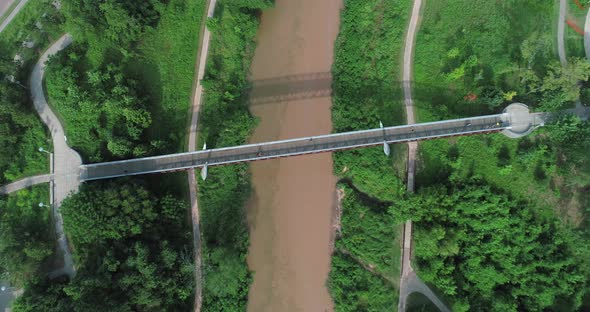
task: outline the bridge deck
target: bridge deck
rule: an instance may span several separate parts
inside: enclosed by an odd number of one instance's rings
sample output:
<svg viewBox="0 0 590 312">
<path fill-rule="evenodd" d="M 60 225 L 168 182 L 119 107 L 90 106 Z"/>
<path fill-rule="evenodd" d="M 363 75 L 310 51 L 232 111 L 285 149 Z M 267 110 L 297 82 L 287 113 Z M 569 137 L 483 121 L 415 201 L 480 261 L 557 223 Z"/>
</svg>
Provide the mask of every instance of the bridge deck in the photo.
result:
<svg viewBox="0 0 590 312">
<path fill-rule="evenodd" d="M 380 128 L 310 137 L 222 148 L 185 153 L 85 165 L 81 165 L 80 180 L 86 181 L 133 175 L 180 170 L 189 168 L 230 164 L 234 163 L 324 152 L 379 145 L 385 143 L 398 143 L 462 135 L 496 132 L 510 128 L 509 117 L 505 114 L 492 115 L 400 126 Z"/>
</svg>

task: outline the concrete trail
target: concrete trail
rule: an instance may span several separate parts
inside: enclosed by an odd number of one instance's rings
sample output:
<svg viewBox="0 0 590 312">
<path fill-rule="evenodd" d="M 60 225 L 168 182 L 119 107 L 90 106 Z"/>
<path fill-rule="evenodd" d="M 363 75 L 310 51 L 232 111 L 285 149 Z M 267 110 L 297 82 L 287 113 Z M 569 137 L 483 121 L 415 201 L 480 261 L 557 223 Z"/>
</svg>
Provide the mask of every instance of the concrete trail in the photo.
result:
<svg viewBox="0 0 590 312">
<path fill-rule="evenodd" d="M 200 228 L 200 217 L 197 194 L 197 184 L 194 167 L 187 171 L 191 209 L 191 215 L 193 231 L 193 244 L 195 268 L 195 279 L 196 280 L 194 310 L 196 312 L 200 312 L 202 303 L 202 272 L 201 268 L 202 264 L 201 241 Z M 192 109 L 191 122 L 189 126 L 189 133 L 188 152 L 196 151 L 196 144 L 199 114 L 201 105 L 203 98 L 203 87 L 201 81 L 204 77 L 205 70 L 209 48 L 211 34 L 205 25 L 206 19 L 201 22 L 204 30 L 201 35 L 202 40 L 198 57 L 196 81 L 196 86 L 192 100 Z M 207 18 L 213 17 L 217 0 L 210 0 L 208 4 L 207 13 Z"/>
<path fill-rule="evenodd" d="M 4 31 L 9 24 L 25 5 L 29 0 L 20 0 L 20 1 L 17 5 L 5 20 L 0 25 L 0 33 Z"/>
<path fill-rule="evenodd" d="M 439 310 L 443 312 L 450 311 L 422 281 L 416 275 L 411 266 L 411 247 L 412 231 L 413 225 L 411 220 L 407 220 L 404 226 L 402 246 L 402 262 L 398 311 L 402 312 L 406 310 L 406 301 L 409 295 L 414 292 L 420 292 L 435 304 Z M 414 103 L 412 97 L 411 83 L 413 74 L 412 70 L 413 66 L 414 48 L 422 4 L 422 0 L 414 0 L 413 8 L 405 41 L 403 67 L 403 87 L 407 124 L 415 124 L 415 118 Z M 416 141 L 408 143 L 407 178 L 407 191 L 413 194 L 415 187 L 415 163 L 418 145 Z"/>
<path fill-rule="evenodd" d="M 72 42 L 72 38 L 68 33 L 56 41 L 41 57 L 35 66 L 31 74 L 30 81 L 30 89 L 35 109 L 38 113 L 41 119 L 49 129 L 52 137 L 54 153 L 54 159 L 53 200 L 52 204 L 53 210 L 53 215 L 56 235 L 58 239 L 58 250 L 63 256 L 64 265 L 63 272 L 71 278 L 76 275 L 72 257 L 63 228 L 63 220 L 59 208 L 63 200 L 69 195 L 77 191 L 80 183 L 79 176 L 79 170 L 81 163 L 81 157 L 67 145 L 65 133 L 59 120 L 49 106 L 45 97 L 43 89 L 43 78 L 45 71 L 48 58 L 67 47 Z"/>
<path fill-rule="evenodd" d="M 6 185 L 0 187 L 0 195 L 3 195 L 15 192 L 30 187 L 34 185 L 43 183 L 47 183 L 51 181 L 53 177 L 51 174 L 43 174 L 45 175 L 40 175 L 28 177 L 21 179 Z"/>
</svg>

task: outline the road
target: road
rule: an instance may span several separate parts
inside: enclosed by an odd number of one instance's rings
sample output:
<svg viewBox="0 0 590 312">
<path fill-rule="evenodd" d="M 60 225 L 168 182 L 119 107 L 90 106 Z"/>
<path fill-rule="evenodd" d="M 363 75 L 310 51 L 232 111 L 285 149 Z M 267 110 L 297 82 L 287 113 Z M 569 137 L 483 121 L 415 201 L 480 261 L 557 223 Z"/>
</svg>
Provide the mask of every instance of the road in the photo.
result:
<svg viewBox="0 0 590 312">
<path fill-rule="evenodd" d="M 45 98 L 43 88 L 43 78 L 46 66 L 45 64 L 49 57 L 54 54 L 67 47 L 72 41 L 71 35 L 66 34 L 56 41 L 41 57 L 35 66 L 31 74 L 30 81 L 30 89 L 35 109 L 50 131 L 53 143 L 54 165 L 54 170 L 53 191 L 54 195 L 53 206 L 53 215 L 56 234 L 58 238 L 58 252 L 64 256 L 64 266 L 63 270 L 71 279 L 75 274 L 75 270 L 72 257 L 63 228 L 63 220 L 59 208 L 62 202 L 68 195 L 77 191 L 80 183 L 79 176 L 79 169 L 82 162 L 80 156 L 67 145 L 65 133 L 59 120 L 49 106 Z"/>
<path fill-rule="evenodd" d="M 21 0 L 18 4 L 5 20 L 0 25 L 0 33 L 4 31 L 5 29 L 19 12 L 25 5 L 29 0 Z M 13 1 L 8 1 L 9 5 L 4 9 L 8 9 Z M 4 12 L 0 12 L 0 16 L 3 16 L 1 15 L 5 13 Z"/>
<path fill-rule="evenodd" d="M 191 210 L 191 215 L 193 230 L 193 244 L 195 268 L 195 281 L 196 279 L 194 310 L 196 312 L 200 312 L 202 303 L 202 272 L 201 268 L 202 262 L 200 223 L 200 217 L 197 194 L 197 185 L 194 168 L 187 170 Z M 204 31 L 200 34 L 202 39 L 198 56 L 196 82 L 196 86 L 192 100 L 192 109 L 191 122 L 189 126 L 189 133 L 188 152 L 196 151 L 196 145 L 199 115 L 201 103 L 203 99 L 203 88 L 201 81 L 204 77 L 205 70 L 209 48 L 211 34 L 205 25 L 206 20 L 202 20 L 202 26 Z M 217 0 L 210 0 L 208 4 L 207 15 L 208 19 L 213 16 Z"/>
<path fill-rule="evenodd" d="M 417 276 L 413 271 L 411 264 L 411 249 L 412 231 L 413 225 L 411 220 L 407 220 L 404 226 L 402 246 L 402 263 L 400 285 L 400 292 L 398 306 L 398 311 L 406 311 L 406 299 L 413 292 L 420 292 L 432 301 L 440 310 L 444 312 L 449 310 Z M 413 76 L 413 66 L 414 48 L 416 40 L 416 31 L 418 26 L 422 4 L 422 0 L 414 0 L 411 16 L 405 41 L 403 67 L 403 90 L 407 124 L 415 124 L 415 116 L 414 103 L 412 97 L 411 83 Z M 414 194 L 415 186 L 415 163 L 417 151 L 417 142 L 408 142 L 407 177 L 407 191 Z"/>
<path fill-rule="evenodd" d="M 50 182 L 52 178 L 52 174 L 43 174 L 45 175 L 40 175 L 29 177 L 24 178 L 11 183 L 0 187 L 0 195 L 7 194 L 21 190 L 37 184 L 46 183 Z"/>
</svg>

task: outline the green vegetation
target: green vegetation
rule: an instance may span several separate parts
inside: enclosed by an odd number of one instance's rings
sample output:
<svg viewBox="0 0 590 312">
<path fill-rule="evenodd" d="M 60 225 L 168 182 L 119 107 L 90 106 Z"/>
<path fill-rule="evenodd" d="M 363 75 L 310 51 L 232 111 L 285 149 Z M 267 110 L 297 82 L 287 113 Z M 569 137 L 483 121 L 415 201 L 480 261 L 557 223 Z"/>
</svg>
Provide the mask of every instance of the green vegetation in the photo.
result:
<svg viewBox="0 0 590 312">
<path fill-rule="evenodd" d="M 142 88 L 142 94 L 146 95 L 152 117 L 152 123 L 148 131 L 148 137 L 160 143 L 167 143 L 162 149 L 166 152 L 184 151 L 187 118 L 191 118 L 188 112 L 191 103 L 191 93 L 195 71 L 196 55 L 199 44 L 199 37 L 198 33 L 205 11 L 205 0 L 197 1 L 171 1 L 165 8 L 156 27 L 147 29 L 138 47 L 138 56 L 130 60 L 127 69 Z"/>
<path fill-rule="evenodd" d="M 336 250 L 349 254 L 356 258 L 361 259 L 378 274 L 391 283 L 398 284 L 400 254 L 399 241 L 392 239 L 401 235 L 396 229 L 397 221 L 388 212 L 389 202 L 382 202 L 367 196 L 344 183 L 338 184 L 344 197 L 341 203 L 343 213 L 341 219 L 342 227 L 340 233 L 340 237 L 336 242 Z"/>
<path fill-rule="evenodd" d="M 61 207 L 65 228 L 76 250 L 77 275 L 69 284 L 56 282 L 48 286 L 46 281 L 38 280 L 26 287 L 25 294 L 15 302 L 13 311 L 175 311 L 188 309 L 193 304 L 194 278 L 194 266 L 190 248 L 192 236 L 185 217 L 187 204 L 176 199 L 171 194 L 165 195 L 150 190 L 138 179 L 110 181 L 83 185 L 81 191 L 65 200 Z"/>
<path fill-rule="evenodd" d="M 91 162 L 180 150 L 184 145 L 183 139 L 190 101 L 201 19 L 204 13 L 204 1 L 171 0 L 167 1 L 108 1 L 62 0 L 62 11 L 65 17 L 65 27 L 74 35 L 74 44 L 50 60 L 46 80 L 50 101 L 64 122 L 69 141 Z M 84 185 L 81 192 L 66 200 L 62 207 L 66 231 L 72 244 L 78 272 L 75 279 L 68 281 L 61 278 L 48 280 L 38 277 L 26 285 L 26 291 L 14 306 L 14 311 L 176 311 L 189 309 L 193 305 L 194 283 L 194 267 L 191 244 L 192 235 L 185 201 L 179 199 L 186 194 L 186 174 L 170 174 L 163 176 Z M 172 132 L 160 134 L 158 126 L 174 124 L 174 128 L 160 130 Z"/>
<path fill-rule="evenodd" d="M 9 281 L 15 287 L 21 287 L 41 271 L 42 265 L 53 252 L 54 241 L 52 241 L 50 211 L 48 190 L 46 186 L 37 186 L 30 189 L 25 189 L 11 195 L 0 198 L 0 279 Z"/>
<path fill-rule="evenodd" d="M 336 242 L 336 251 L 333 257 L 329 285 L 337 311 L 374 311 L 391 310 L 397 307 L 397 283 L 399 279 L 399 221 L 391 218 L 386 208 L 389 202 L 398 200 L 404 193 L 403 177 L 405 169 L 405 146 L 392 146 L 392 157 L 385 157 L 381 147 L 334 153 L 334 173 L 348 182 L 339 185 L 345 194 L 342 202 L 341 235 Z M 347 1 L 341 18 L 341 29 L 336 44 L 333 71 L 333 117 L 334 131 L 339 132 L 377 127 L 381 120 L 385 126 L 404 124 L 404 117 L 401 87 L 400 59 L 404 34 L 411 1 L 387 1 Z M 373 267 L 373 273 L 366 271 L 367 267 Z"/>
<path fill-rule="evenodd" d="M 86 160 L 93 162 L 150 155 L 158 153 L 182 151 L 185 144 L 184 135 L 191 95 L 199 39 L 194 30 L 199 30 L 204 10 L 204 1 L 190 1 L 176 0 L 166 4 L 159 1 L 151 1 L 140 4 L 111 2 L 100 4 L 93 1 L 71 1 L 63 3 L 67 24 L 76 41 L 73 46 L 63 51 L 49 63 L 46 81 L 50 101 L 61 117 L 73 147 L 79 151 Z"/>
<path fill-rule="evenodd" d="M 587 131 L 589 125 L 571 117 L 565 117 L 560 121 L 519 140 L 508 139 L 500 134 L 423 142 L 420 148 L 420 162 L 417 180 L 419 197 L 411 200 L 411 205 L 418 205 L 407 216 L 414 215 L 417 269 L 421 277 L 438 288 L 454 302 L 453 309 L 459 311 L 475 310 L 512 311 L 527 309 L 576 310 L 587 288 L 588 272 L 584 271 L 588 264 L 583 262 L 590 249 L 583 239 L 589 235 L 584 208 L 588 203 L 586 188 L 590 185 Z M 552 30 L 557 8 L 553 2 L 521 1 L 516 5 L 511 2 L 467 1 L 440 1 L 425 5 L 423 24 L 417 38 L 414 91 L 420 121 L 494 113 L 513 102 L 523 102 L 533 109 L 555 111 L 572 107 L 577 98 L 586 96 L 589 64 L 584 60 L 573 58 L 566 67 L 561 67 L 554 52 L 556 35 Z M 528 261 L 523 255 L 536 258 Z"/>
<path fill-rule="evenodd" d="M 64 127 L 68 136 L 72 147 L 80 152 L 85 159 L 95 162 L 107 159 L 136 157 L 148 154 L 158 142 L 143 144 L 146 140 L 144 131 L 151 123 L 151 115 L 146 109 L 145 101 L 137 96 L 137 82 L 124 76 L 121 66 L 111 63 L 98 69 L 88 70 L 79 70 L 82 66 L 79 55 L 84 55 L 86 51 L 80 46 L 75 46 L 74 49 L 68 49 L 52 59 L 48 68 L 46 92 L 49 96 L 49 100 L 65 121 Z"/>
<path fill-rule="evenodd" d="M 0 35 L 0 39 L 8 54 L 11 58 L 18 53 L 21 57 L 24 63 L 24 70 L 23 74 L 27 76 L 31 73 L 27 68 L 36 62 L 39 54 L 43 50 L 52 42 L 59 37 L 63 30 L 64 17 L 53 5 L 51 0 L 29 1 Z M 29 48 L 23 46 L 23 42 L 33 42 L 35 47 Z"/>
<path fill-rule="evenodd" d="M 210 148 L 244 144 L 257 122 L 248 111 L 247 78 L 255 46 L 255 37 L 259 22 L 259 10 L 270 5 L 270 1 L 244 1 L 218 1 L 215 16 L 206 23 L 212 34 L 212 40 L 205 77 L 203 83 L 206 90 L 200 118 L 200 144 L 206 142 Z M 249 240 L 244 207 L 251 191 L 249 171 L 247 165 L 234 165 L 230 167 L 216 167 L 209 170 L 206 183 L 199 183 L 199 194 L 203 236 L 203 258 L 204 270 L 203 307 L 205 311 L 242 311 L 246 309 L 247 297 L 251 276 L 246 263 L 246 257 Z"/>
<path fill-rule="evenodd" d="M 388 211 L 388 206 L 392 203 L 382 202 L 368 197 L 352 187 L 347 182 L 338 184 L 343 197 L 341 201 L 341 226 L 336 243 L 328 285 L 336 305 L 336 311 L 378 311 L 395 310 L 397 306 L 397 300 L 400 263 L 400 254 L 399 241 L 395 240 L 399 235 L 397 228 L 398 221 Z"/>
<path fill-rule="evenodd" d="M 436 285 L 441 291 L 454 299 L 453 311 L 487 310 L 491 311 L 554 310 L 574 310 L 580 305 L 590 271 L 590 250 L 588 242 L 563 225 L 549 210 L 539 210 L 535 205 L 512 198 L 500 190 L 494 189 L 479 179 L 475 178 L 456 184 L 425 188 L 409 200 L 392 207 L 392 213 L 400 213 L 405 218 L 412 218 L 417 224 L 414 235 L 416 260 L 421 278 Z"/>
<path fill-rule="evenodd" d="M 332 298 L 336 303 L 335 311 L 341 312 L 350 311 L 394 311 L 397 307 L 397 297 L 395 294 L 399 292 L 390 282 L 368 271 L 354 259 L 350 256 L 337 251 L 332 257 L 331 277 L 328 285 L 331 291 Z"/>
<path fill-rule="evenodd" d="M 36 62 L 40 52 L 61 32 L 63 18 L 49 0 L 28 2 L 11 23 L 0 35 L 0 173 L 0 185 L 26 176 L 48 172 L 49 168 L 47 155 L 37 152 L 39 146 L 51 151 L 49 136 L 45 128 L 35 112 L 26 88 L 32 66 Z M 25 41 L 34 42 L 35 47 L 31 49 L 22 45 Z M 14 63 L 14 58 L 18 53 L 20 61 Z"/>
<path fill-rule="evenodd" d="M 407 197 L 399 177 L 403 171 L 404 150 L 394 150 L 393 164 L 378 148 L 338 153 L 334 155 L 335 173 L 347 179 L 342 204 L 342 236 L 337 240 L 330 278 L 330 288 L 338 310 L 380 310 L 365 303 L 367 298 L 375 298 L 372 302 L 382 302 L 378 285 L 387 276 L 391 246 L 395 246 L 393 225 L 407 218 L 415 219 L 416 267 L 420 276 L 448 297 L 457 311 L 478 310 L 511 311 L 526 309 L 572 310 L 580 307 L 588 286 L 588 228 L 583 209 L 588 203 L 587 189 L 589 184 L 588 124 L 570 116 L 526 138 L 512 141 L 501 135 L 493 135 L 421 142 L 417 177 L 418 195 Z M 511 102 L 524 102 L 534 109 L 554 111 L 572 107 L 577 98 L 588 99 L 588 62 L 570 58 L 569 66 L 562 68 L 554 56 L 556 6 L 554 2 L 518 1 L 436 1 L 426 3 L 415 55 L 414 97 L 418 106 L 418 119 L 424 121 L 495 113 Z M 409 11 L 408 4 L 396 4 L 400 10 L 389 8 L 382 15 L 379 10 L 390 2 L 348 2 L 343 14 L 334 67 L 334 124 L 336 132 L 376 126 L 381 119 L 385 125 L 403 124 L 400 85 L 393 80 L 398 79 L 400 42 L 388 39 L 388 33 L 397 31 L 397 41 L 401 39 L 407 21 L 403 18 L 387 19 L 387 14 L 400 14 L 404 17 Z M 431 309 L 419 302 L 414 309 L 421 311 Z M 360 278 L 363 269 L 376 274 Z M 352 275 L 357 283 L 346 280 Z M 362 303 L 359 307 L 350 298 Z"/>
</svg>

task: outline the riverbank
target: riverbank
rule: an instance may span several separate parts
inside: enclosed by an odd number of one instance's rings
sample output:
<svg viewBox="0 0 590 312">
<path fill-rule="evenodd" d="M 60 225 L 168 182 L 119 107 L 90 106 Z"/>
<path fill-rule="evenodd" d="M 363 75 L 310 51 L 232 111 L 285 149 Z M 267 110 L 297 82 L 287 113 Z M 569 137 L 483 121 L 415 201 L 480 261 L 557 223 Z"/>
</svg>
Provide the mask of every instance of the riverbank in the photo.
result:
<svg viewBox="0 0 590 312">
<path fill-rule="evenodd" d="M 199 180 L 198 194 L 201 216 L 203 276 L 202 311 L 242 311 L 246 309 L 248 292 L 251 281 L 251 276 L 246 263 L 247 248 L 249 243 L 246 219 L 245 204 L 250 195 L 251 186 L 248 165 L 241 164 L 230 166 L 209 168 L 207 181 Z M 256 123 L 249 111 L 247 93 L 249 86 L 247 79 L 251 61 L 255 47 L 255 39 L 259 23 L 260 7 L 253 2 L 254 7 L 239 7 L 228 2 L 218 2 L 213 18 L 208 21 L 207 26 L 211 33 L 211 43 L 205 77 L 202 82 L 205 90 L 200 115 L 198 148 L 206 143 L 208 148 L 237 145 L 245 143 Z"/>
<path fill-rule="evenodd" d="M 382 147 L 334 153 L 334 172 L 346 182 L 339 185 L 345 195 L 342 201 L 341 235 L 336 241 L 336 252 L 332 257 L 332 269 L 330 273 L 329 286 L 334 299 L 336 311 L 355 311 L 360 309 L 387 310 L 396 310 L 399 291 L 401 222 L 392 217 L 389 206 L 403 199 L 405 193 L 406 145 L 391 145 L 391 156 L 384 155 Z M 375 127 L 381 122 L 386 126 L 406 124 L 403 106 L 401 63 L 403 40 L 412 1 L 347 1 L 342 17 L 342 24 L 336 47 L 336 55 L 333 70 L 334 103 L 332 111 L 335 132 L 340 132 Z"/>
</svg>

